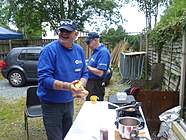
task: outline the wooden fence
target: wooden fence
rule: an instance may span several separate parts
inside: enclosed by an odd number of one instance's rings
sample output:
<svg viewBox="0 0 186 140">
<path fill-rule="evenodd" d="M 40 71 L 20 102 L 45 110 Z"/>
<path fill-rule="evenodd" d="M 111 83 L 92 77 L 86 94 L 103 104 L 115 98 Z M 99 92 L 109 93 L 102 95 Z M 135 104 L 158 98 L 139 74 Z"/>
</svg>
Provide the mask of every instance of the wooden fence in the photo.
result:
<svg viewBox="0 0 186 140">
<path fill-rule="evenodd" d="M 172 44 L 167 44 L 163 49 L 161 55 L 161 64 L 162 62 L 165 66 L 164 80 L 163 81 L 165 89 L 169 90 L 173 90 L 174 91 L 178 89 L 179 89 L 180 80 L 181 72 L 181 63 L 182 47 L 182 43 L 183 42 L 179 41 Z M 158 55 L 154 48 L 149 48 L 148 51 L 148 62 L 150 67 L 149 70 L 150 70 L 153 63 L 157 63 L 158 57 Z"/>
<path fill-rule="evenodd" d="M 38 39 L 36 40 L 0 40 L 0 60 L 5 58 L 8 53 L 12 48 L 19 47 L 37 46 L 43 46 L 54 40 L 50 39 Z M 77 42 L 83 47 L 86 55 L 86 59 L 87 58 L 90 56 L 90 52 L 91 52 L 86 45 L 85 41 L 84 43 L 84 39 L 85 38 L 81 37 L 79 38 L 78 38 Z"/>
</svg>

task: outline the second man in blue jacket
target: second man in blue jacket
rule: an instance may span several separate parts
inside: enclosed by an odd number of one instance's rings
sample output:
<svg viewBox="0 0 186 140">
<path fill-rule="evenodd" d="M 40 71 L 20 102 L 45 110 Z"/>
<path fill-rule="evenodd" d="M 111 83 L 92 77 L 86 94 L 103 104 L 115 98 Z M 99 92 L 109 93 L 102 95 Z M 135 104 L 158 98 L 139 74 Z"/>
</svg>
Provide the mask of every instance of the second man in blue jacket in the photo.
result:
<svg viewBox="0 0 186 140">
<path fill-rule="evenodd" d="M 87 96 L 87 100 L 90 100 L 90 98 L 93 94 L 94 95 L 98 96 L 100 101 L 102 101 L 104 100 L 105 90 L 104 78 L 105 78 L 107 70 L 108 70 L 110 62 L 110 53 L 108 49 L 106 48 L 104 44 L 100 43 L 99 38 L 101 37 L 95 32 L 90 32 L 85 40 L 89 48 L 93 50 L 93 52 L 90 58 L 89 59 L 87 68 L 88 70 L 88 74 L 89 76 L 86 88 L 89 92 L 89 95 Z"/>
</svg>

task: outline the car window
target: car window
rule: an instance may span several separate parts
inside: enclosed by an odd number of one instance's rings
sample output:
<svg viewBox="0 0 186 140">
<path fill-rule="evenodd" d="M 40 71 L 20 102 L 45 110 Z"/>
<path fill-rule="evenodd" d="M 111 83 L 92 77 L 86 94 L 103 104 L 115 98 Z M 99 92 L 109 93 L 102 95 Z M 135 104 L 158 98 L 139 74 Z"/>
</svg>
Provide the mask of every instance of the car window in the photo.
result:
<svg viewBox="0 0 186 140">
<path fill-rule="evenodd" d="M 22 52 L 20 54 L 18 58 L 21 60 L 37 61 L 38 61 L 39 55 L 41 50 L 39 49 L 31 49 L 29 50 L 22 50 Z"/>
</svg>

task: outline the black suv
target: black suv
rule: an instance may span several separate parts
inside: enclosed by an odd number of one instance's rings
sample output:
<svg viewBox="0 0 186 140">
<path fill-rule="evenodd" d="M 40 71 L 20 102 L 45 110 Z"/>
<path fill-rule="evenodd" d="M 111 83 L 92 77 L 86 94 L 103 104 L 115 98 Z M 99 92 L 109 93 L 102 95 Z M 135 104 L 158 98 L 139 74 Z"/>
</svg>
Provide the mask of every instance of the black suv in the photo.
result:
<svg viewBox="0 0 186 140">
<path fill-rule="evenodd" d="M 1 69 L 2 69 L 1 71 L 4 78 L 8 79 L 10 84 L 13 86 L 17 87 L 22 86 L 28 81 L 37 81 L 37 67 L 39 55 L 41 51 L 42 47 L 38 47 L 24 47 L 14 48 L 9 52 L 7 56 L 3 62 Z"/>
</svg>

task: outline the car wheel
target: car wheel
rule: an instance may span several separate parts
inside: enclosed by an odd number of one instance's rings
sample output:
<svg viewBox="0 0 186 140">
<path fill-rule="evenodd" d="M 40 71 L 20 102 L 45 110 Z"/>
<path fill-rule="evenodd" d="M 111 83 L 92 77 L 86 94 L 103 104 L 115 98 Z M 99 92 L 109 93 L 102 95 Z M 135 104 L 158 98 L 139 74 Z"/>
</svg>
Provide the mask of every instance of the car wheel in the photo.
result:
<svg viewBox="0 0 186 140">
<path fill-rule="evenodd" d="M 13 70 L 13 72 L 12 70 L 8 76 L 8 79 L 10 84 L 15 87 L 19 87 L 24 85 L 25 83 L 25 77 L 23 73 L 24 72 L 22 72 L 18 70 Z"/>
</svg>

